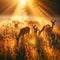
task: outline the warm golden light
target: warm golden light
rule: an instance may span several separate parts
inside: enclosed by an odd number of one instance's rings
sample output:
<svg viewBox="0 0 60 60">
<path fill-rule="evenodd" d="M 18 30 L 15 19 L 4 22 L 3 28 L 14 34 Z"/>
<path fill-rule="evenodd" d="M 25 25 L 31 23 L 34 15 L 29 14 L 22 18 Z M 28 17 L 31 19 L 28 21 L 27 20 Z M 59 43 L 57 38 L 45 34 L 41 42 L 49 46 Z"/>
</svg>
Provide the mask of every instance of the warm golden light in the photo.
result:
<svg viewBox="0 0 60 60">
<path fill-rule="evenodd" d="M 21 6 L 25 6 L 27 1 L 28 0 L 20 0 L 20 4 Z"/>
</svg>

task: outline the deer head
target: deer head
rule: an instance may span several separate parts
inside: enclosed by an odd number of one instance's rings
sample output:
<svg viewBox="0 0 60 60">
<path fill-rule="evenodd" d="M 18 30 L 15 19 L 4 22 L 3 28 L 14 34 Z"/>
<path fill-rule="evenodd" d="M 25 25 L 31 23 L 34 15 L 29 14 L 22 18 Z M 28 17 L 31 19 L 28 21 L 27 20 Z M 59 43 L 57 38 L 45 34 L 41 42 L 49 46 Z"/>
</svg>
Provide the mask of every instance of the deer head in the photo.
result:
<svg viewBox="0 0 60 60">
<path fill-rule="evenodd" d="M 52 26 L 52 30 L 55 24 L 56 20 L 52 21 L 51 20 Z"/>
</svg>

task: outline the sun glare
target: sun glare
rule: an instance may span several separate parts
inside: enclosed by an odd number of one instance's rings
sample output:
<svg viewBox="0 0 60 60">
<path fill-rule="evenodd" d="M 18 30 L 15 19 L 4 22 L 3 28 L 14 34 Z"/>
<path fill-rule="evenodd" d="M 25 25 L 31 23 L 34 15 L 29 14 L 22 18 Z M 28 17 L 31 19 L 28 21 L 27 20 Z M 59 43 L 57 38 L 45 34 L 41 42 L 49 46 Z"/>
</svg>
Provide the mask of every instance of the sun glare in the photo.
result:
<svg viewBox="0 0 60 60">
<path fill-rule="evenodd" d="M 25 6 L 27 1 L 28 0 L 20 0 L 20 4 L 21 6 Z"/>
</svg>

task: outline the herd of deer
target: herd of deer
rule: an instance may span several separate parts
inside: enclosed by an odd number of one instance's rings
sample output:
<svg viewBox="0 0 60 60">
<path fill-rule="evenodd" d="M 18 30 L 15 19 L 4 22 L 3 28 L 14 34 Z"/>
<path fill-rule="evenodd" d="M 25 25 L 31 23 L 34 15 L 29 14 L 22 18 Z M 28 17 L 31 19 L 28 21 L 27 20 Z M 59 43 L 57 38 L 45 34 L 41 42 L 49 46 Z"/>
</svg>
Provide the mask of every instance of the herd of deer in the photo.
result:
<svg viewBox="0 0 60 60">
<path fill-rule="evenodd" d="M 50 24 L 47 24 L 44 26 L 43 27 L 40 31 L 36 25 L 35 25 L 32 27 L 34 31 L 34 33 L 37 33 L 39 30 L 39 36 L 43 30 L 47 31 L 48 29 L 48 32 L 52 32 L 53 28 L 55 24 L 56 20 L 52 21 L 51 20 L 52 26 L 48 25 Z M 18 35 L 16 39 L 17 41 L 17 45 L 19 41 L 19 39 L 20 37 L 25 35 L 27 32 L 29 35 L 30 29 L 30 27 L 25 27 L 20 30 Z"/>
</svg>

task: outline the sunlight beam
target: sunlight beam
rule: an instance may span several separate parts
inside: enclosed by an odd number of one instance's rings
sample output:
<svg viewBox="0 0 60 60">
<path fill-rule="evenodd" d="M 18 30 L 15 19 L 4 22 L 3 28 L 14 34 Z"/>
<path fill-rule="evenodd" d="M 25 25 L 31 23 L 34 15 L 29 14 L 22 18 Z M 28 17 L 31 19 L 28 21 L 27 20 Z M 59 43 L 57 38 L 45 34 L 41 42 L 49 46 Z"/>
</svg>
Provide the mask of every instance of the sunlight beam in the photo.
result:
<svg viewBox="0 0 60 60">
<path fill-rule="evenodd" d="M 27 0 L 20 0 L 19 2 L 22 8 L 27 4 Z"/>
</svg>

